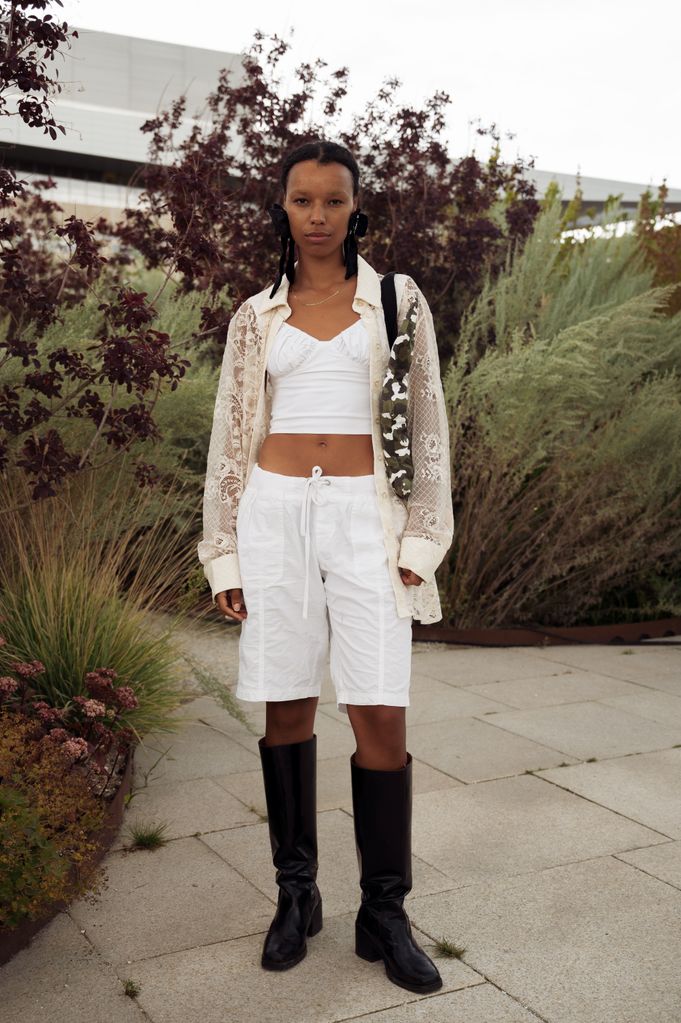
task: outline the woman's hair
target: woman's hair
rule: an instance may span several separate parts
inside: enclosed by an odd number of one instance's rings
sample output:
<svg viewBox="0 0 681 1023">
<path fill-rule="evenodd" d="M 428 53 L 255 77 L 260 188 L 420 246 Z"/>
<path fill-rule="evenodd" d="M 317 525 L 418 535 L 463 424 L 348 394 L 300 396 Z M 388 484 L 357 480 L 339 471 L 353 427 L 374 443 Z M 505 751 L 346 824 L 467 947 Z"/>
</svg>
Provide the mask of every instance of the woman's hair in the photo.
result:
<svg viewBox="0 0 681 1023">
<path fill-rule="evenodd" d="M 301 145 L 288 153 L 284 158 L 281 171 L 280 180 L 282 191 L 286 193 L 287 181 L 289 172 L 296 163 L 306 160 L 314 159 L 321 164 L 325 164 L 333 162 L 341 163 L 350 170 L 353 180 L 353 197 L 358 194 L 360 182 L 360 174 L 358 165 L 352 153 L 344 146 L 325 139 L 317 139 Z"/>
</svg>

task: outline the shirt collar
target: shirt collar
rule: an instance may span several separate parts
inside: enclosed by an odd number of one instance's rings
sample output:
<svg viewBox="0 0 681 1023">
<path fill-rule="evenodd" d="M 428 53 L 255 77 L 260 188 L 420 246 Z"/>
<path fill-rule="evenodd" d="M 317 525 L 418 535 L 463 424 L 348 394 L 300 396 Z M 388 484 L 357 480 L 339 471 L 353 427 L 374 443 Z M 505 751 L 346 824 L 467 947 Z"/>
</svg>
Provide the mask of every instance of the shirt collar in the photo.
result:
<svg viewBox="0 0 681 1023">
<path fill-rule="evenodd" d="M 358 267 L 355 299 L 379 307 L 381 306 L 381 292 L 379 276 L 370 264 L 358 253 L 357 258 Z M 288 292 L 290 282 L 285 274 L 273 298 L 269 298 L 269 293 L 271 286 L 267 289 L 267 296 L 261 301 L 260 312 L 282 305 L 288 305 Z"/>
</svg>

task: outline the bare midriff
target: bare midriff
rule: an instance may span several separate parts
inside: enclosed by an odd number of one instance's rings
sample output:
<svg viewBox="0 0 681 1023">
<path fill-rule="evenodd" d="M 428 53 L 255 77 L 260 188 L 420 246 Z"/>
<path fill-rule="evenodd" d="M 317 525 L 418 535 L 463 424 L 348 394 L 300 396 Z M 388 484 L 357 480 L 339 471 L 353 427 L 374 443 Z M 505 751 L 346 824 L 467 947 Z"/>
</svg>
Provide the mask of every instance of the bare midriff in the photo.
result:
<svg viewBox="0 0 681 1023">
<path fill-rule="evenodd" d="M 261 468 L 284 475 L 310 476 L 315 465 L 320 465 L 325 475 L 368 475 L 374 473 L 374 454 L 371 434 L 329 434 L 276 433 L 265 436 L 256 459 Z M 321 310 L 304 307 L 293 312 L 288 318 L 287 322 L 309 334 L 320 344 L 324 344 L 361 318 L 351 306 L 356 283 L 349 279 L 341 288 L 342 294 Z"/>
<path fill-rule="evenodd" d="M 262 443 L 256 460 L 262 469 L 285 475 L 298 476 L 310 476 L 315 465 L 320 465 L 325 475 L 368 475 L 374 473 L 374 461 L 372 435 L 276 433 L 267 436 Z"/>
</svg>

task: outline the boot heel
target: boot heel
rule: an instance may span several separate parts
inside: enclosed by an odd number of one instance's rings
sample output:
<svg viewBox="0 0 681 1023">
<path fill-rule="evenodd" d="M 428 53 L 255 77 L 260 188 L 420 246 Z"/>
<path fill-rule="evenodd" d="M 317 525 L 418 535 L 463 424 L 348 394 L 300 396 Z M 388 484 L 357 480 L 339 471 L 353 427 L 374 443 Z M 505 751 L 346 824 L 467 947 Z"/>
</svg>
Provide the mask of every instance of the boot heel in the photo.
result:
<svg viewBox="0 0 681 1023">
<path fill-rule="evenodd" d="M 310 923 L 308 927 L 307 934 L 309 936 L 313 936 L 319 932 L 322 928 L 323 921 L 322 916 L 322 903 L 321 897 L 311 917 Z"/>
<path fill-rule="evenodd" d="M 376 961 L 382 958 L 376 950 L 372 940 L 363 929 L 356 924 L 355 929 L 356 942 L 355 943 L 355 951 L 358 956 L 370 962 Z"/>
</svg>

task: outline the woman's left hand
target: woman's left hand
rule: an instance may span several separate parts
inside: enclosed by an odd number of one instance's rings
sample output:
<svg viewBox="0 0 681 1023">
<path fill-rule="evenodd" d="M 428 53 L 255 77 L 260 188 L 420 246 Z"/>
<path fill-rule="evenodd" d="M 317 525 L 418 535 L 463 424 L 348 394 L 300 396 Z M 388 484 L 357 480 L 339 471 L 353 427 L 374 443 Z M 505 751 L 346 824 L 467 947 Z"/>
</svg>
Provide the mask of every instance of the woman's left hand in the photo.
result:
<svg viewBox="0 0 681 1023">
<path fill-rule="evenodd" d="M 419 585 L 423 582 L 422 578 L 410 569 L 399 567 L 401 578 L 404 585 Z"/>
</svg>

